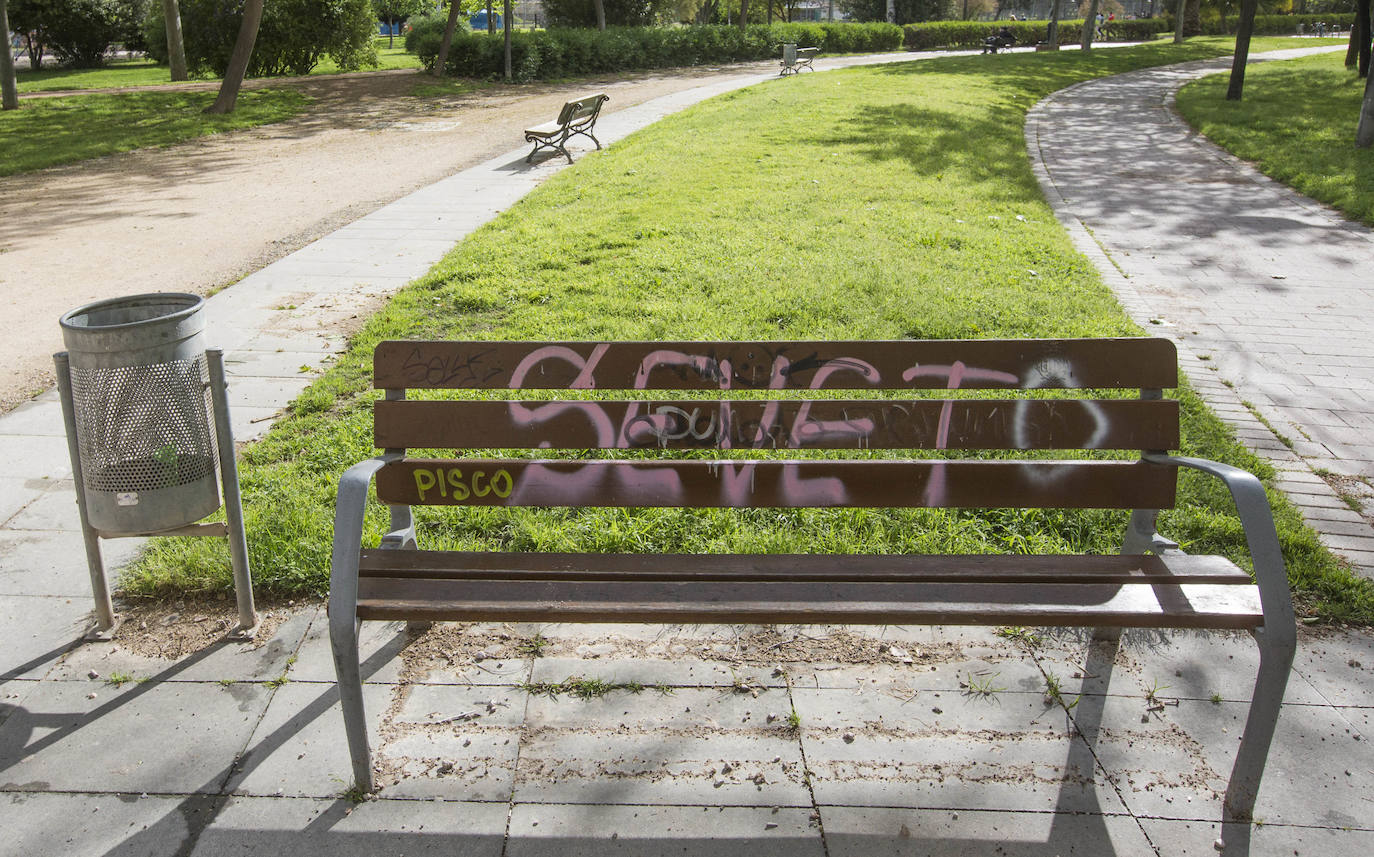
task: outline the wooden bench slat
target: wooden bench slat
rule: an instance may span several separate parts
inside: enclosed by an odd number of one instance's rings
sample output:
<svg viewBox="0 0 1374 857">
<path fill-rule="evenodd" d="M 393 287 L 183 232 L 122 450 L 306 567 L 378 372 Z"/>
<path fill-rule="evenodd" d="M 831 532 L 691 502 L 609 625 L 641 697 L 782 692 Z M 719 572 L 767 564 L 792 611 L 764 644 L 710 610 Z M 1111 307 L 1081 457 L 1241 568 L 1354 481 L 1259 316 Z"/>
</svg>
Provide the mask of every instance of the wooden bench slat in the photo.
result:
<svg viewBox="0 0 1374 857">
<path fill-rule="evenodd" d="M 1102 583 L 1037 585 L 984 583 L 867 583 L 820 581 L 785 582 L 553 581 L 432 580 L 363 578 L 359 584 L 358 615 L 364 619 L 413 619 L 457 621 L 524 621 L 740 623 L 981 624 L 1159 627 L 1254 628 L 1263 624 L 1258 595 L 1252 587 L 1210 584 Z"/>
<path fill-rule="evenodd" d="M 385 503 L 413 505 L 758 508 L 850 507 L 877 508 L 1173 508 L 1176 492 L 1176 468 L 1139 461 L 1063 461 L 749 460 L 713 461 L 645 460 L 444 460 L 408 459 L 383 466 L 376 475 L 376 496 Z"/>
<path fill-rule="evenodd" d="M 1175 449 L 1178 445 L 1178 403 L 1174 400 L 982 400 L 940 401 L 837 400 L 743 401 L 380 401 L 374 407 L 374 440 L 380 448 L 584 448 L 941 449 Z"/>
<path fill-rule="evenodd" d="M 358 570 L 363 578 L 491 579 L 732 581 L 749 580 L 826 580 L 846 582 L 1123 583 L 1137 582 L 1206 583 L 1253 586 L 1250 575 L 1223 557 L 1201 555 L 925 555 L 738 554 L 601 554 L 510 552 L 503 553 L 380 549 L 363 549 Z"/>
<path fill-rule="evenodd" d="M 1174 343 L 1164 339 L 1122 339 L 799 342 L 547 342 L 384 341 L 374 352 L 374 383 L 377 388 L 564 389 L 896 389 L 1174 388 L 1177 384 L 1177 358 Z"/>
</svg>

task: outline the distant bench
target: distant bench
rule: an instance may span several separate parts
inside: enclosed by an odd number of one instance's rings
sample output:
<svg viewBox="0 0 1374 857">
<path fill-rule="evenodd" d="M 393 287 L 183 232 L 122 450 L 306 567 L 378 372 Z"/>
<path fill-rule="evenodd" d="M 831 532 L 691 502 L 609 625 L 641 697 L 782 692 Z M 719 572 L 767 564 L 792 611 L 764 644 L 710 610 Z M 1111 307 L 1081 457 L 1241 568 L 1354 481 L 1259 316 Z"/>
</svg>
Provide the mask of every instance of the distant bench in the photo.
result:
<svg viewBox="0 0 1374 857">
<path fill-rule="evenodd" d="M 815 70 L 812 63 L 820 49 L 816 47 L 799 47 L 794 44 L 782 44 L 783 54 L 781 64 L 780 76 L 799 73 L 803 69 Z"/>
<path fill-rule="evenodd" d="M 1180 444 L 1179 404 L 1162 393 L 1178 384 L 1175 346 L 1164 339 L 841 342 L 382 342 L 374 353 L 374 385 L 387 393 L 374 407 L 375 444 L 386 453 L 352 467 L 340 480 L 328 615 L 356 786 L 373 788 L 358 657 L 360 620 L 535 622 L 937 624 L 1088 626 L 1112 648 L 1121 628 L 1241 629 L 1257 637 L 1262 655 L 1251 708 L 1226 794 L 1225 822 L 1250 819 L 1294 652 L 1295 626 L 1286 573 L 1264 489 L 1256 477 L 1227 465 L 1166 454 Z M 1119 555 L 695 555 L 431 551 L 417 549 L 413 505 L 735 508 L 1097 508 L 1131 510 Z M 1158 510 L 1173 508 L 1179 467 L 1217 476 L 1230 491 L 1245 529 L 1257 580 L 1222 556 L 1188 556 L 1155 530 Z M 364 508 L 373 476 L 378 499 L 390 506 L 391 531 L 377 548 L 361 549 Z M 978 391 L 944 398 L 831 398 L 831 392 L 943 390 Z M 1044 460 L 1044 450 L 1144 450 L 1128 459 Z M 406 390 L 507 391 L 495 400 L 406 399 Z M 710 390 L 719 397 L 678 399 L 621 391 Z M 1018 459 L 951 457 L 953 451 L 1029 452 Z M 455 458 L 410 458 L 406 448 L 456 450 Z M 528 457 L 474 458 L 472 450 L 529 450 Z M 514 391 L 571 391 L 563 400 L 529 399 Z M 1091 390 L 1138 389 L 1139 398 L 1100 397 Z M 574 450 L 570 457 L 537 458 L 535 450 Z M 665 458 L 664 450 L 691 450 L 691 461 Z M 796 393 L 826 390 L 813 400 Z"/>
<path fill-rule="evenodd" d="M 562 153 L 572 164 L 573 160 L 565 145 L 572 136 L 581 135 L 588 137 L 596 144 L 597 149 L 602 148 L 592 132 L 602 106 L 610 97 L 605 94 L 596 94 L 569 101 L 563 105 L 556 120 L 525 130 L 525 142 L 532 142 L 534 146 L 526 160 L 530 164 L 534 156 L 541 148 L 549 148 Z"/>
</svg>

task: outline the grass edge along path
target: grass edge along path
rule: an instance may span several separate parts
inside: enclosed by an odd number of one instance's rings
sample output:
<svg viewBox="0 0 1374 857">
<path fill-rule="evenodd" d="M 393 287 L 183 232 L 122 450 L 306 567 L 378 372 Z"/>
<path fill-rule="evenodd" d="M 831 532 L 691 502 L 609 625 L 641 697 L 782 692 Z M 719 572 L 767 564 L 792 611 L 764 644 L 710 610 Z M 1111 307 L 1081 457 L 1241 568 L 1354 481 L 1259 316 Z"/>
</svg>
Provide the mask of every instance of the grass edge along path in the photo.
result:
<svg viewBox="0 0 1374 857">
<path fill-rule="evenodd" d="M 209 116 L 203 112 L 216 96 L 213 91 L 100 94 L 43 99 L 25 103 L 23 109 L 0 112 L 0 150 L 6 154 L 0 165 L 0 176 L 7 176 L 142 148 L 167 146 L 201 136 L 280 122 L 299 114 L 311 100 L 295 89 L 262 89 L 242 92 L 233 114 Z"/>
<path fill-rule="evenodd" d="M 347 466 L 371 455 L 371 351 L 383 338 L 562 339 L 845 339 L 1034 337 L 1139 335 L 1089 262 L 1076 251 L 1039 192 L 1021 134 L 1027 109 L 1040 98 L 1078 80 L 1217 54 L 1205 45 L 1156 45 L 1110 51 L 953 58 L 855 69 L 774 81 L 711 99 L 581 159 L 469 238 L 371 318 L 333 367 L 304 392 L 266 438 L 246 449 L 241 474 L 254 574 L 264 595 L 296 596 L 326 591 L 336 480 Z M 416 511 L 429 546 L 458 549 L 743 552 L 965 553 L 1116 552 L 1125 513 L 1006 510 L 619 510 L 425 508 Z M 1340 567 L 1285 498 L 1270 492 L 1300 609 L 1331 620 L 1374 624 L 1374 586 Z M 121 582 L 125 592 L 146 595 L 228 588 L 230 581 L 224 547 L 205 540 L 158 540 Z M 1221 484 L 1187 471 L 1180 476 L 1180 507 L 1166 514 L 1162 529 L 1191 552 L 1224 553 L 1248 565 L 1243 533 Z M 1184 386 L 1183 451 L 1274 475 Z M 366 527 L 375 540 L 384 525 L 382 508 L 374 502 Z"/>
<path fill-rule="evenodd" d="M 1252 164 L 1264 174 L 1340 211 L 1345 216 L 1374 228 L 1374 148 L 1360 150 L 1354 147 L 1354 135 L 1364 90 L 1364 81 L 1344 65 L 1344 55 L 1339 52 L 1252 65 L 1247 68 L 1244 98 L 1238 102 L 1223 99 L 1229 76 L 1222 73 L 1185 84 L 1176 97 L 1177 108 L 1186 121 L 1219 147 Z"/>
</svg>

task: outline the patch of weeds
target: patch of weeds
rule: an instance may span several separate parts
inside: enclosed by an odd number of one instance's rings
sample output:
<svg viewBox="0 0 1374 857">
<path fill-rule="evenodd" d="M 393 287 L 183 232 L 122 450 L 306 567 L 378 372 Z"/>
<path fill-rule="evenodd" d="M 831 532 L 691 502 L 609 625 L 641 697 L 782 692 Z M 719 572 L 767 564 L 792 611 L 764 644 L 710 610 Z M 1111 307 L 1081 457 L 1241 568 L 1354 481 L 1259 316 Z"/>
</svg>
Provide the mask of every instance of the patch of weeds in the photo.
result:
<svg viewBox="0 0 1374 857">
<path fill-rule="evenodd" d="M 1222 697 L 1220 693 L 1214 692 L 1210 695 L 1210 702 L 1215 705 L 1219 705 L 1222 701 Z"/>
<path fill-rule="evenodd" d="M 275 678 L 264 681 L 263 686 L 270 689 L 277 689 L 291 682 L 291 680 L 284 671 L 281 675 Z"/>
<path fill-rule="evenodd" d="M 1161 692 L 1168 689 L 1170 685 L 1160 685 L 1158 679 L 1153 679 L 1151 687 L 1146 690 L 1146 701 L 1152 705 L 1159 705 L 1164 703 L 1160 696 Z"/>
<path fill-rule="evenodd" d="M 1248 409 L 1252 416 L 1274 435 L 1282 444 L 1291 450 L 1294 450 L 1294 444 L 1291 439 L 1276 429 L 1260 412 L 1252 403 L 1247 400 L 1242 400 L 1241 404 Z"/>
<path fill-rule="evenodd" d="M 354 784 L 342 790 L 339 794 L 340 798 L 353 804 L 360 804 L 370 799 L 372 795 L 362 790 L 358 785 Z"/>
<path fill-rule="evenodd" d="M 1045 685 L 1044 698 L 1047 704 L 1060 706 L 1068 713 L 1081 701 L 1081 694 L 1068 701 L 1063 694 L 1061 681 L 1056 674 L 1047 672 L 1045 676 Z"/>
<path fill-rule="evenodd" d="M 112 673 L 105 679 L 105 684 L 118 688 L 127 683 L 135 682 L 138 680 L 131 674 L 117 671 Z"/>
<path fill-rule="evenodd" d="M 580 676 L 571 676 L 561 682 L 526 682 L 518 687 L 532 695 L 544 695 L 554 699 L 566 694 L 585 701 L 603 697 L 616 690 L 623 690 L 633 693 L 643 692 L 644 686 L 637 682 L 618 683 L 598 678 L 587 678 Z"/>
<path fill-rule="evenodd" d="M 667 684 L 660 683 L 654 685 L 653 689 L 662 695 L 675 695 L 675 688 Z"/>
<path fill-rule="evenodd" d="M 515 647 L 517 654 L 525 657 L 536 658 L 541 656 L 551 643 L 539 633 L 532 637 L 519 643 Z"/>
<path fill-rule="evenodd" d="M 1029 649 L 1034 649 L 1040 646 L 1042 641 L 1041 637 L 1031 629 L 1019 626 L 1002 626 L 995 631 L 996 636 L 1012 642 L 1019 643 Z"/>
<path fill-rule="evenodd" d="M 801 718 L 794 706 L 786 719 L 786 725 L 789 731 L 795 733 L 800 731 L 801 725 Z"/>
<path fill-rule="evenodd" d="M 970 672 L 966 682 L 960 682 L 960 686 L 964 689 L 964 695 L 979 698 L 989 698 L 1005 690 L 1004 687 L 994 685 L 994 681 L 1000 673 L 991 673 L 981 672 L 977 674 Z"/>
<path fill-rule="evenodd" d="M 767 690 L 765 686 L 753 676 L 748 676 L 742 678 L 732 673 L 732 682 L 731 689 L 734 693 L 741 694 L 746 693 L 756 698 L 760 692 Z"/>
<path fill-rule="evenodd" d="M 218 680 L 218 684 L 223 687 L 229 687 L 235 684 L 236 680 L 232 678 L 222 678 Z"/>
</svg>

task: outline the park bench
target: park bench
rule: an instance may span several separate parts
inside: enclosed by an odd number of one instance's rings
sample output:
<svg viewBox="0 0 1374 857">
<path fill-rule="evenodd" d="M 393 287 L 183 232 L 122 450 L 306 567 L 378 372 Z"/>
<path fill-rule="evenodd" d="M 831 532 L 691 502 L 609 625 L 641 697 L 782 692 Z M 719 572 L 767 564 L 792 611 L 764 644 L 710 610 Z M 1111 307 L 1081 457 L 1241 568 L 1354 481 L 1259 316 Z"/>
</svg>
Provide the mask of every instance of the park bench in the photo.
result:
<svg viewBox="0 0 1374 857">
<path fill-rule="evenodd" d="M 563 105 L 556 120 L 525 130 L 525 142 L 532 142 L 534 146 L 526 160 L 530 164 L 534 155 L 542 148 L 549 148 L 562 153 L 571 165 L 573 160 L 565 145 L 572 136 L 581 135 L 588 137 L 596 144 L 597 149 L 601 148 L 599 141 L 592 133 L 602 106 L 610 98 L 606 94 L 596 94 L 569 101 Z"/>
<path fill-rule="evenodd" d="M 331 637 L 356 785 L 367 792 L 373 783 L 361 684 L 357 634 L 361 620 L 532 622 L 937 624 L 1086 627 L 1111 648 L 1123 628 L 1241 629 L 1258 638 L 1261 656 L 1251 709 L 1226 793 L 1226 821 L 1246 820 L 1252 811 L 1294 652 L 1295 624 L 1285 569 L 1264 489 L 1253 475 L 1223 464 L 1167 454 L 1179 445 L 1179 403 L 1162 395 L 1178 385 L 1176 348 L 1167 339 L 800 342 L 382 342 L 374 353 L 374 384 L 386 394 L 374 407 L 374 439 L 384 454 L 351 467 L 341 479 L 336 515 L 329 608 Z M 1088 508 L 1130 510 L 1119 555 L 670 555 L 431 551 L 417 548 L 412 505 L 734 508 Z M 1186 555 L 1156 531 L 1157 511 L 1173 507 L 1180 467 L 1217 476 L 1231 492 L 1246 533 L 1257 581 L 1223 557 Z M 361 548 L 364 512 L 373 478 L 378 500 L 390 506 L 390 531 L 376 548 Z M 453 459 L 412 458 L 406 449 L 457 451 Z M 676 390 L 714 391 L 714 398 L 672 397 Z M 1070 460 L 1044 460 L 1052 450 L 1074 450 Z M 491 459 L 493 449 L 518 451 Z"/>
<path fill-rule="evenodd" d="M 782 55 L 780 76 L 799 73 L 803 69 L 815 70 L 812 63 L 820 49 L 816 47 L 799 47 L 795 44 L 788 43 L 782 45 Z"/>
</svg>

